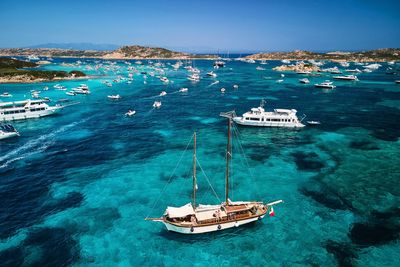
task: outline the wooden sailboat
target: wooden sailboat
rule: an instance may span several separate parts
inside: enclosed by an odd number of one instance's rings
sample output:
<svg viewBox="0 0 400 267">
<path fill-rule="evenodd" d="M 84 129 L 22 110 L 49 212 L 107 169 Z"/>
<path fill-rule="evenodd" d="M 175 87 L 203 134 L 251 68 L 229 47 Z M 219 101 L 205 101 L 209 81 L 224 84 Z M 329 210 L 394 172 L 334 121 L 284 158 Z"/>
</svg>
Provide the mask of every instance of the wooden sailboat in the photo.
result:
<svg viewBox="0 0 400 267">
<path fill-rule="evenodd" d="M 196 133 L 194 133 L 193 166 L 193 195 L 192 202 L 180 207 L 168 207 L 162 217 L 158 218 L 146 218 L 146 220 L 161 222 L 165 225 L 168 230 L 184 234 L 196 234 L 212 232 L 240 226 L 264 218 L 267 213 L 274 215 L 273 206 L 284 201 L 280 200 L 270 203 L 264 203 L 261 201 L 238 201 L 234 202 L 229 199 L 229 167 L 231 156 L 231 127 L 232 121 L 231 116 L 227 116 L 221 115 L 228 118 L 228 134 L 226 154 L 225 197 L 225 202 L 218 205 L 197 205 L 196 200 L 197 183 L 196 170 Z"/>
</svg>

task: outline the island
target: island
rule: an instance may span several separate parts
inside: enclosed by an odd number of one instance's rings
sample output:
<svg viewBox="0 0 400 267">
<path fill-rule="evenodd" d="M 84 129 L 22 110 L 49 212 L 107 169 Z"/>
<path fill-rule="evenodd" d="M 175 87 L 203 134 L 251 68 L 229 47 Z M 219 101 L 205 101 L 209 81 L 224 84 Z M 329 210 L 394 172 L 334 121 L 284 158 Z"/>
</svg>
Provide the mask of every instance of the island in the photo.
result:
<svg viewBox="0 0 400 267">
<path fill-rule="evenodd" d="M 245 58 L 256 60 L 327 60 L 332 61 L 369 62 L 379 62 L 396 61 L 400 61 L 400 49 L 396 48 L 385 48 L 375 50 L 352 52 L 343 52 L 339 51 L 323 53 L 314 52 L 298 50 L 293 51 L 289 52 L 281 52 L 259 53 L 250 55 Z"/>
<path fill-rule="evenodd" d="M 78 50 L 69 49 L 47 48 L 8 48 L 0 49 L 0 56 L 33 56 L 31 55 L 42 57 L 64 57 L 87 58 L 116 59 L 179 59 L 183 60 L 188 59 L 217 59 L 218 55 L 204 54 L 194 54 L 179 52 L 177 52 L 163 48 L 157 47 L 150 47 L 135 45 L 128 46 L 123 46 L 113 51 Z"/>
<path fill-rule="evenodd" d="M 42 70 L 34 69 L 39 66 L 39 64 L 32 62 L 13 59 L 12 58 L 0 57 L 0 83 L 26 83 L 39 82 L 53 80 L 57 80 L 76 79 L 85 78 L 86 74 L 80 71 L 74 70 L 69 72 L 63 71 L 56 71 Z"/>
</svg>

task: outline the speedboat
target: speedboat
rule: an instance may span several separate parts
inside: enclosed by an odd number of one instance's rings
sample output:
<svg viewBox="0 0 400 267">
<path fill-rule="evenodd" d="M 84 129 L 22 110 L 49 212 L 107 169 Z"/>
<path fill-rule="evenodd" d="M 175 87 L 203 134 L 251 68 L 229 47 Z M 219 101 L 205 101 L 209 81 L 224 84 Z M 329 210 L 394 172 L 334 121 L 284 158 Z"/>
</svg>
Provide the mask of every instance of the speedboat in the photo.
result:
<svg viewBox="0 0 400 267">
<path fill-rule="evenodd" d="M 0 140 L 3 139 L 14 137 L 19 135 L 18 131 L 11 125 L 9 124 L 2 124 L 4 125 L 0 125 Z"/>
<path fill-rule="evenodd" d="M 160 80 L 165 83 L 169 83 L 169 81 L 167 77 L 161 77 Z"/>
<path fill-rule="evenodd" d="M 395 82 L 396 84 L 400 84 L 400 80 L 396 80 Z"/>
<path fill-rule="evenodd" d="M 362 71 L 357 68 L 355 69 L 348 69 L 344 70 L 347 72 L 354 73 L 361 73 Z"/>
<path fill-rule="evenodd" d="M 333 82 L 328 81 L 324 81 L 326 82 L 323 82 L 319 84 L 315 84 L 315 87 L 320 88 L 327 88 L 332 89 L 336 87 L 336 86 L 333 85 Z"/>
<path fill-rule="evenodd" d="M 125 113 L 125 116 L 130 116 L 128 117 L 135 115 L 136 113 L 136 111 L 134 110 L 127 110 L 129 111 Z"/>
<path fill-rule="evenodd" d="M 253 108 L 249 111 L 245 113 L 241 116 L 236 116 L 236 112 L 232 112 L 233 121 L 238 124 L 247 126 L 270 127 L 277 127 L 300 128 L 306 126 L 300 122 L 304 119 L 305 115 L 299 120 L 296 114 L 298 110 L 292 109 L 275 109 L 271 112 L 266 112 L 264 108 L 265 101 L 262 99 L 260 106 L 256 108 Z"/>
<path fill-rule="evenodd" d="M 168 94 L 164 91 L 163 91 L 158 95 L 160 96 L 164 96 Z"/>
<path fill-rule="evenodd" d="M 225 62 L 223 61 L 215 61 L 213 65 L 215 66 L 213 67 L 219 68 L 220 67 L 224 67 L 225 66 Z"/>
<path fill-rule="evenodd" d="M 178 91 L 181 92 L 188 92 L 188 88 L 182 88 Z"/>
<path fill-rule="evenodd" d="M 239 85 L 235 84 L 233 86 L 234 89 L 238 89 L 239 87 Z"/>
<path fill-rule="evenodd" d="M 113 100 L 117 100 L 121 98 L 122 97 L 118 94 L 116 95 L 110 95 L 106 96 L 109 97 L 107 98 Z"/>
<path fill-rule="evenodd" d="M 256 69 L 257 70 L 261 71 L 266 70 L 266 69 L 260 66 L 257 66 Z"/>
<path fill-rule="evenodd" d="M 306 75 L 311 74 L 311 71 L 298 71 L 295 73 L 304 75 L 305 74 Z"/>
<path fill-rule="evenodd" d="M 301 79 L 299 79 L 299 82 L 305 84 L 309 84 L 310 83 L 309 79 L 305 78 Z"/>
<path fill-rule="evenodd" d="M 222 88 L 220 89 L 221 93 L 225 93 L 226 89 L 224 88 Z"/>
<path fill-rule="evenodd" d="M 68 91 L 70 92 L 66 92 L 66 94 L 72 96 L 76 96 L 76 93 L 72 91 Z"/>
<path fill-rule="evenodd" d="M 11 97 L 12 97 L 12 94 L 8 93 L 9 92 L 5 92 L 1 94 L 0 97 L 8 97 L 6 98 Z"/>
<path fill-rule="evenodd" d="M 343 75 L 341 76 L 334 76 L 331 78 L 338 80 L 343 80 L 358 81 L 358 80 L 357 76 L 353 75 Z"/>
<path fill-rule="evenodd" d="M 88 86 L 84 84 L 79 85 L 77 88 L 74 88 L 71 90 L 77 94 L 90 94 L 90 91 Z"/>
<path fill-rule="evenodd" d="M 161 105 L 161 101 L 155 101 L 153 104 L 153 108 L 160 108 L 162 104 Z"/>
<path fill-rule="evenodd" d="M 217 74 L 212 71 L 209 72 L 205 75 L 216 78 L 217 76 Z"/>
<path fill-rule="evenodd" d="M 307 121 L 307 124 L 310 125 L 319 125 L 322 124 L 318 121 Z"/>
<path fill-rule="evenodd" d="M 194 73 L 188 77 L 188 80 L 195 82 L 198 82 L 200 80 L 200 76 L 196 73 Z"/>
</svg>

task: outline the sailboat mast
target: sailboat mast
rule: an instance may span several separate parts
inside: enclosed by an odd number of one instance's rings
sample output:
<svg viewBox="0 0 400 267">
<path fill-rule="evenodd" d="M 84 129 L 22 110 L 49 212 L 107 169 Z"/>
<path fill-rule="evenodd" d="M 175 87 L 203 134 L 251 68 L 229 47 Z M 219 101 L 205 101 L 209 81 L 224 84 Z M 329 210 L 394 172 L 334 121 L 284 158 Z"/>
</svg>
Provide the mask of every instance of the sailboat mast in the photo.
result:
<svg viewBox="0 0 400 267">
<path fill-rule="evenodd" d="M 194 144 L 193 161 L 193 204 L 192 204 L 194 209 L 196 206 L 196 188 L 197 184 L 196 177 L 196 132 L 194 132 Z"/>
<path fill-rule="evenodd" d="M 229 205 L 228 201 L 229 195 L 229 163 L 231 156 L 231 118 L 228 118 L 228 138 L 227 142 L 226 159 L 226 178 L 225 195 L 226 205 Z"/>
</svg>

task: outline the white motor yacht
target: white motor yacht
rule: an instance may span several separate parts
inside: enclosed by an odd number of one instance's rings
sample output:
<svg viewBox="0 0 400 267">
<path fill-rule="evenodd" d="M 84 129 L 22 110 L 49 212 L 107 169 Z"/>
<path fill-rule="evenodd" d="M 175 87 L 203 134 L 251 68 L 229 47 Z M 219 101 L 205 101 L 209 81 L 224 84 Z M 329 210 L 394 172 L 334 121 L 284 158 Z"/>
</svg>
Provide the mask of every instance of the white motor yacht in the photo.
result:
<svg viewBox="0 0 400 267">
<path fill-rule="evenodd" d="M 194 73 L 188 77 L 188 80 L 195 82 L 198 82 L 200 80 L 200 76 L 196 73 Z"/>
<path fill-rule="evenodd" d="M 132 116 L 136 114 L 136 111 L 134 110 L 127 110 L 129 111 L 125 113 L 125 116 L 129 116 L 128 117 Z"/>
<path fill-rule="evenodd" d="M 19 120 L 33 118 L 39 118 L 45 116 L 51 115 L 57 112 L 64 107 L 59 105 L 53 106 L 49 106 L 46 102 L 48 101 L 42 100 L 31 100 L 29 99 L 27 100 L 11 102 L 4 102 L 0 103 L 0 121 L 4 121 Z"/>
<path fill-rule="evenodd" d="M 6 97 L 4 98 L 12 97 L 12 94 L 8 93 L 9 92 L 5 92 L 1 94 L 0 97 Z"/>
<path fill-rule="evenodd" d="M 302 78 L 304 79 L 299 79 L 299 82 L 305 84 L 309 84 L 310 82 L 308 78 Z"/>
<path fill-rule="evenodd" d="M 324 82 L 323 82 L 319 84 L 315 84 L 315 87 L 320 88 L 325 88 L 332 89 L 336 87 L 336 86 L 332 84 L 334 83 L 330 81 L 326 81 Z"/>
<path fill-rule="evenodd" d="M 163 96 L 167 95 L 167 92 L 166 91 L 162 91 L 159 95 L 159 96 Z"/>
<path fill-rule="evenodd" d="M 160 80 L 164 83 L 169 83 L 169 81 L 167 77 L 161 77 Z"/>
<path fill-rule="evenodd" d="M 205 75 L 216 78 L 217 76 L 217 74 L 212 71 L 209 72 Z"/>
<path fill-rule="evenodd" d="M 160 108 L 162 104 L 161 101 L 155 101 L 153 104 L 153 108 Z"/>
<path fill-rule="evenodd" d="M 343 75 L 339 76 L 334 76 L 331 78 L 338 80 L 343 80 L 354 81 L 358 81 L 358 80 L 357 76 L 353 75 Z"/>
<path fill-rule="evenodd" d="M 182 88 L 178 91 L 181 92 L 188 92 L 188 88 Z"/>
<path fill-rule="evenodd" d="M 118 94 L 116 95 L 110 95 L 106 96 L 109 97 L 107 98 L 113 100 L 117 100 L 121 98 L 122 97 Z"/>
<path fill-rule="evenodd" d="M 266 112 L 264 108 L 265 101 L 262 99 L 260 106 L 256 108 L 253 108 L 249 111 L 245 113 L 240 117 L 233 112 L 232 116 L 234 122 L 240 125 L 250 126 L 267 127 L 279 127 L 300 128 L 305 126 L 298 118 L 296 114 L 298 110 L 292 109 L 275 109 L 271 112 Z"/>
</svg>

